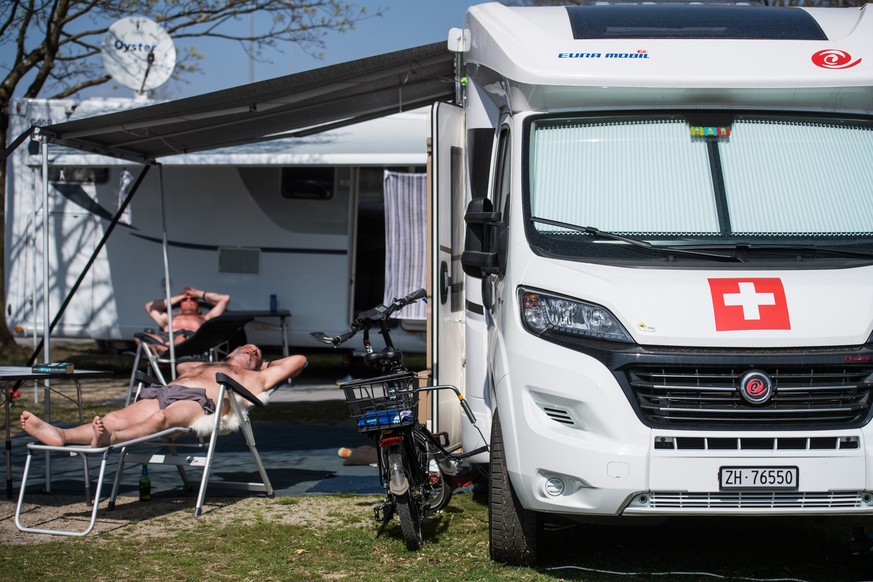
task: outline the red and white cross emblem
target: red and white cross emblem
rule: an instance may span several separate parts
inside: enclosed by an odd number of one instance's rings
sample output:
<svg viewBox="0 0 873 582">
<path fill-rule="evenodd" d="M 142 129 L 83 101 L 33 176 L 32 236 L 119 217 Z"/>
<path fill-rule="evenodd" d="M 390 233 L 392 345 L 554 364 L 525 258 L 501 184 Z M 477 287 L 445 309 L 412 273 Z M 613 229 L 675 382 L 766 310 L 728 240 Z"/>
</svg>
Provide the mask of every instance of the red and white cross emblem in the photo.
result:
<svg viewBox="0 0 873 582">
<path fill-rule="evenodd" d="M 727 278 L 709 278 L 709 283 L 712 297 L 716 331 L 749 330 L 767 330 L 790 329 L 789 313 L 783 285 L 780 278 L 751 278 L 747 279 Z"/>
</svg>

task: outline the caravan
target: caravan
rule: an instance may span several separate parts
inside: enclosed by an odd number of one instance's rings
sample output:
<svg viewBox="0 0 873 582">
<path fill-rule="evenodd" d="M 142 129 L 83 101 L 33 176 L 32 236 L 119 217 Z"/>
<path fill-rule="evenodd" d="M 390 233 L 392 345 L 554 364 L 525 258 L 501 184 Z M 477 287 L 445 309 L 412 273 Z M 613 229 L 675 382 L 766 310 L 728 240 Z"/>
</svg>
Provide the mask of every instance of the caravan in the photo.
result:
<svg viewBox="0 0 873 582">
<path fill-rule="evenodd" d="M 463 28 L 450 32 L 449 45 L 459 56 L 460 101 L 434 105 L 434 300 L 437 327 L 435 381 L 461 384 L 477 417 L 490 423 L 490 470 L 490 545 L 492 558 L 509 564 L 535 561 L 543 515 L 556 514 L 584 519 L 705 515 L 845 517 L 870 520 L 873 507 L 873 197 L 873 7 L 815 9 L 663 4 L 514 8 L 492 3 L 470 7 Z M 462 426 L 467 450 L 480 446 L 479 433 Z"/>
<path fill-rule="evenodd" d="M 143 166 L 129 161 L 53 145 L 48 148 L 47 163 L 50 244 L 49 305 L 54 315 L 81 273 L 86 275 L 52 334 L 58 338 L 87 338 L 114 344 L 132 342 L 134 334 L 153 324 L 144 309 L 145 302 L 165 295 L 162 245 L 166 236 L 172 292 L 190 285 L 231 295 L 230 311 L 288 310 L 287 342 L 298 349 L 316 347 L 307 334 L 313 329 L 342 327 L 360 308 L 382 301 L 385 286 L 408 285 L 385 278 L 385 259 L 406 261 L 395 256 L 419 229 L 395 230 L 386 250 L 385 189 L 407 193 L 416 188 L 423 208 L 427 111 L 410 111 L 315 135 L 163 158 L 158 169 L 151 170 L 90 270 L 83 270 Z M 42 162 L 38 142 L 18 148 L 7 161 L 6 255 L 6 316 L 9 327 L 21 342 L 43 332 Z M 35 127 L 145 107 L 148 102 L 125 99 L 91 99 L 83 101 L 22 100 L 11 103 L 11 137 Z M 246 326 L 248 339 L 261 345 L 283 346 L 279 319 L 267 316 Z M 401 321 L 397 342 L 412 351 L 425 351 L 425 323 L 422 315 Z M 418 285 L 424 284 L 424 259 L 420 260 Z"/>
</svg>

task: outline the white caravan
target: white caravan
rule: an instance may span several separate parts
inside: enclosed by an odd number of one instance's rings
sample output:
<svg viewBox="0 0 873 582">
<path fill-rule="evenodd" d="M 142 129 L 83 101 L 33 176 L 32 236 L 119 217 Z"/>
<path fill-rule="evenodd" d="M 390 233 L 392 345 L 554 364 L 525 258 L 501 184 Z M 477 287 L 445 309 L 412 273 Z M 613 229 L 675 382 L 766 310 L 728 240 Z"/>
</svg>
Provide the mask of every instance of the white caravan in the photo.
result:
<svg viewBox="0 0 873 582">
<path fill-rule="evenodd" d="M 589 518 L 601 516 L 776 515 L 863 518 L 873 516 L 873 343 L 873 8 L 787 8 L 658 4 L 512 8 L 491 2 L 468 9 L 463 29 L 450 32 L 449 46 L 459 54 L 461 106 L 437 103 L 433 114 L 435 234 L 433 290 L 439 334 L 435 352 L 436 381 L 461 384 L 479 419 L 490 427 L 490 538 L 492 558 L 513 564 L 534 561 L 543 513 Z M 482 445 L 479 433 L 464 425 L 464 445 L 469 451 Z"/>
<path fill-rule="evenodd" d="M 147 300 L 165 296 L 162 240 L 166 231 L 172 292 L 186 285 L 231 294 L 231 311 L 269 311 L 273 295 L 277 309 L 290 311 L 287 336 L 292 347 L 317 347 L 308 334 L 315 329 L 344 329 L 353 313 L 383 301 L 386 243 L 383 197 L 384 170 L 417 174 L 423 187 L 426 152 L 427 110 L 402 113 L 311 136 L 163 158 L 159 169 L 151 170 L 134 196 L 125 219 L 116 227 L 52 333 L 55 338 L 87 338 L 110 342 L 133 341 L 134 334 L 153 324 L 143 307 Z M 50 318 L 54 316 L 85 266 L 142 165 L 50 144 L 47 163 L 50 213 Z M 42 159 L 37 142 L 19 147 L 7 161 L 6 232 L 6 319 L 14 335 L 25 340 L 42 329 Z M 129 109 L 148 104 L 126 99 L 93 99 L 82 101 L 19 100 L 11 103 L 10 141 L 30 128 Z M 405 349 L 424 352 L 426 325 L 422 318 L 402 320 L 397 339 Z M 247 338 L 260 345 L 283 345 L 276 318 L 265 318 L 247 326 Z"/>
</svg>

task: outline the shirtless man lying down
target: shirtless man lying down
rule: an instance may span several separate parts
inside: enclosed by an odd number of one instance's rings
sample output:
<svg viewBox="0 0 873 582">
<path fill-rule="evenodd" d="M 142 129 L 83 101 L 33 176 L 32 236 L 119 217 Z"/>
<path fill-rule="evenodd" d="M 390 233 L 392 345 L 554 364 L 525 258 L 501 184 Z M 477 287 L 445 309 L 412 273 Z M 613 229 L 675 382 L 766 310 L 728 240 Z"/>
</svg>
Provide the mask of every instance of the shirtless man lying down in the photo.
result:
<svg viewBox="0 0 873 582">
<path fill-rule="evenodd" d="M 294 355 L 271 362 L 264 362 L 261 351 L 256 345 L 248 344 L 236 349 L 227 356 L 225 362 L 185 362 L 176 366 L 180 375 L 168 386 L 153 386 L 144 388 L 136 402 L 120 410 L 111 412 L 102 417 L 96 416 L 92 421 L 67 430 L 50 424 L 25 410 L 20 417 L 22 429 L 44 444 L 56 446 L 71 444 L 101 447 L 130 440 L 175 427 L 190 427 L 203 416 L 215 412 L 220 387 L 215 378 L 216 372 L 222 372 L 235 380 L 256 396 L 300 374 L 308 362 L 303 355 Z M 221 415 L 228 412 L 230 404 L 227 396 L 221 406 Z"/>
</svg>

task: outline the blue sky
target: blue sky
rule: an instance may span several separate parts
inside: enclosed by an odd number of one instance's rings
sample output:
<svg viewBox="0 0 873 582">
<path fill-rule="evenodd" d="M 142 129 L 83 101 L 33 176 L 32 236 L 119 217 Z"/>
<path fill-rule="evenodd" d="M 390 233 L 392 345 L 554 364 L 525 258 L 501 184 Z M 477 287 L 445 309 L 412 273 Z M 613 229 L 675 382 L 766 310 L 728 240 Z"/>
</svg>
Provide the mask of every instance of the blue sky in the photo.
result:
<svg viewBox="0 0 873 582">
<path fill-rule="evenodd" d="M 169 98 L 180 98 L 228 88 L 237 85 L 262 80 L 365 57 L 430 43 L 446 41 L 450 27 L 463 27 L 464 14 L 468 6 L 482 2 L 473 0 L 356 0 L 358 4 L 367 6 L 371 11 L 378 7 L 383 8 L 383 16 L 362 21 L 351 31 L 344 33 L 332 33 L 326 38 L 321 61 L 312 57 L 297 46 L 288 46 L 284 52 L 271 54 L 272 64 L 255 63 L 253 69 L 242 48 L 238 44 L 226 41 L 198 42 L 197 49 L 207 57 L 201 64 L 204 74 L 186 74 L 187 83 L 170 83 L 161 91 Z M 127 97 L 132 95 L 131 91 L 123 87 L 113 92 L 108 87 L 89 91 L 88 95 Z"/>
</svg>

